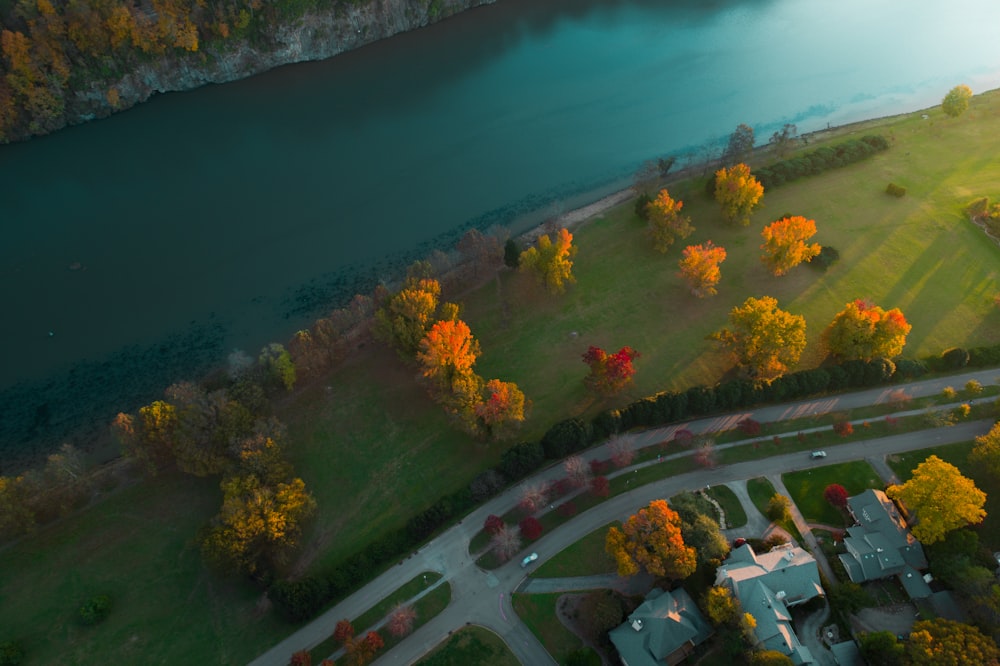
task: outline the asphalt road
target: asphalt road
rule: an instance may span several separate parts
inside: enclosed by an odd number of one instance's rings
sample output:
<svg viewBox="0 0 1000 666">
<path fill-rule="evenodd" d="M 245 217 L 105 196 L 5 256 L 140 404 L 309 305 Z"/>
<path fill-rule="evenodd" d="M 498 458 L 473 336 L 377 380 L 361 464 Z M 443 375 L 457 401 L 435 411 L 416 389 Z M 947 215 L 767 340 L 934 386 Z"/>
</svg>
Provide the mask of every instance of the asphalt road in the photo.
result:
<svg viewBox="0 0 1000 666">
<path fill-rule="evenodd" d="M 527 483 L 560 479 L 564 474 L 560 465 L 554 464 L 471 512 L 464 520 L 251 662 L 251 666 L 286 666 L 293 652 L 314 647 L 331 635 L 338 619 L 356 617 L 413 577 L 427 570 L 439 571 L 452 587 L 452 601 L 446 609 L 376 661 L 381 666 L 412 664 L 456 630 L 468 624 L 477 624 L 492 630 L 504 640 L 521 663 L 536 666 L 556 663 L 532 633 L 514 614 L 509 598 L 526 577 L 518 558 L 489 573 L 478 568 L 468 551 L 469 543 L 489 514 L 502 515 L 517 504 L 521 487 Z M 968 440 L 989 430 L 993 420 L 980 420 L 947 427 L 876 439 L 849 442 L 829 449 L 827 459 L 814 462 L 802 451 L 673 476 L 617 496 L 569 520 L 531 544 L 542 559 L 555 554 L 588 533 L 615 520 L 622 520 L 653 499 L 669 497 L 679 492 L 761 476 L 776 477 L 785 472 L 867 458 L 879 460 L 889 454 Z M 675 431 L 683 427 L 696 434 L 732 429 L 741 419 L 749 417 L 764 423 L 888 402 L 899 389 L 914 398 L 939 394 L 948 385 L 960 390 L 970 378 L 986 386 L 1000 383 L 1000 371 L 993 369 L 903 385 L 897 385 L 789 404 L 771 406 L 677 424 L 625 436 L 638 448 L 671 439 Z M 587 459 L 608 459 L 610 455 L 607 442 L 582 454 Z"/>
</svg>

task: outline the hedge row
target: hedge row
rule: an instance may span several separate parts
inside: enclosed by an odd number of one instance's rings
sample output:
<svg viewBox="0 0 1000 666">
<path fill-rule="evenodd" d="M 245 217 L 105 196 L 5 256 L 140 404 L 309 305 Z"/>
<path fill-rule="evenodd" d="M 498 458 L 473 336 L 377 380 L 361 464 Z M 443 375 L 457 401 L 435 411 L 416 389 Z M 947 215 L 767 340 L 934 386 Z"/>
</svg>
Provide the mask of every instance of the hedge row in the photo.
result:
<svg viewBox="0 0 1000 666">
<path fill-rule="evenodd" d="M 498 465 L 478 475 L 467 487 L 446 496 L 410 520 L 404 528 L 377 540 L 324 575 L 277 582 L 270 587 L 268 594 L 277 611 L 290 621 L 301 622 L 313 617 L 328 603 L 346 596 L 393 562 L 410 553 L 439 530 L 452 524 L 473 508 L 509 486 L 542 468 L 548 461 L 562 459 L 612 435 L 635 428 L 655 427 L 686 419 L 745 408 L 764 403 L 795 400 L 820 394 L 914 379 L 932 370 L 952 370 L 964 367 L 1000 365 L 1000 345 L 967 350 L 955 348 L 923 361 L 876 359 L 869 361 L 854 360 L 786 375 L 767 384 L 741 378 L 711 387 L 696 386 L 683 391 L 666 391 L 640 399 L 625 407 L 601 412 L 588 423 L 576 418 L 567 419 L 552 426 L 539 442 L 520 443 L 505 451 Z"/>
<path fill-rule="evenodd" d="M 868 135 L 858 139 L 852 139 L 839 145 L 821 147 L 802 156 L 786 160 L 755 170 L 754 174 L 766 190 L 770 189 L 795 180 L 858 162 L 889 148 L 889 142 L 881 135 Z"/>
</svg>

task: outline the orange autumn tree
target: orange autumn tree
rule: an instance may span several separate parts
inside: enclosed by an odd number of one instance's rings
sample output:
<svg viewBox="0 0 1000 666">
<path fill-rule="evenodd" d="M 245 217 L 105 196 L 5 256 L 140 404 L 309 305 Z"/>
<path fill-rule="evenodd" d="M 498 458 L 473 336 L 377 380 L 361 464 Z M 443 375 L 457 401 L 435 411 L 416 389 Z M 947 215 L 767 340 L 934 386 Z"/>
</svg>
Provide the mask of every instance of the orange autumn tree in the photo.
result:
<svg viewBox="0 0 1000 666">
<path fill-rule="evenodd" d="M 750 215 L 763 196 L 764 189 L 760 182 L 751 174 L 750 169 L 746 164 L 740 163 L 728 168 L 722 168 L 715 173 L 715 197 L 721 208 L 721 212 L 727 221 L 745 226 L 749 224 Z"/>
<path fill-rule="evenodd" d="M 439 304 L 441 287 L 438 281 L 430 278 L 409 278 L 401 290 L 387 298 L 375 313 L 374 332 L 377 337 L 395 348 L 404 359 L 412 359 L 419 350 L 421 341 L 437 319 L 456 319 L 457 307 L 449 303 Z"/>
<path fill-rule="evenodd" d="M 688 246 L 684 249 L 679 265 L 679 276 L 687 282 L 689 288 L 694 295 L 700 298 L 717 294 L 716 286 L 721 278 L 721 271 L 719 265 L 726 259 L 727 255 L 725 248 L 715 246 L 710 240 L 703 244 Z"/>
<path fill-rule="evenodd" d="M 655 250 L 664 253 L 672 246 L 676 239 L 686 239 L 694 230 L 689 217 L 681 214 L 683 202 L 672 198 L 666 189 L 662 189 L 656 197 L 646 205 L 648 224 L 647 229 Z"/>
<path fill-rule="evenodd" d="M 473 371 L 473 367 L 480 353 L 480 347 L 467 324 L 460 320 L 443 320 L 435 323 L 420 342 L 417 359 L 421 367 L 421 374 L 429 382 L 432 394 L 454 411 L 467 411 L 479 400 L 479 392 L 482 381 Z"/>
<path fill-rule="evenodd" d="M 905 346 L 906 338 L 912 327 L 898 308 L 894 308 L 888 311 L 865 300 L 858 299 L 846 304 L 844 309 L 836 315 L 821 337 L 829 353 L 845 360 L 852 359 L 868 360 L 879 357 L 892 358 L 899 355 Z"/>
<path fill-rule="evenodd" d="M 531 247 L 520 254 L 519 266 L 521 271 L 534 273 L 537 280 L 546 286 L 550 293 L 559 294 L 564 293 L 566 284 L 575 282 L 575 278 L 572 274 L 573 263 L 572 259 L 578 249 L 572 245 L 573 235 L 563 227 L 556 233 L 554 242 L 548 235 L 542 235 L 537 241 L 535 247 Z"/>
<path fill-rule="evenodd" d="M 760 248 L 763 252 L 762 261 L 775 276 L 785 275 L 791 268 L 820 254 L 821 246 L 815 243 L 807 244 L 807 240 L 816 234 L 816 221 L 800 216 L 789 216 L 776 221 L 764 227 L 761 234 L 764 240 Z"/>
<path fill-rule="evenodd" d="M 619 576 L 631 576 L 643 570 L 655 576 L 679 580 L 690 576 L 696 569 L 696 550 L 685 544 L 681 532 L 681 520 L 679 515 L 669 507 L 666 500 L 654 500 L 627 519 L 621 529 L 613 525 L 607 533 L 605 549 L 617 562 Z"/>
<path fill-rule="evenodd" d="M 524 421 L 526 400 L 524 394 L 515 383 L 502 381 L 498 379 L 491 379 L 485 384 L 484 391 L 486 395 L 484 400 L 475 405 L 474 410 L 481 431 L 484 435 L 493 439 L 502 439 L 515 431 L 517 426 Z"/>
</svg>

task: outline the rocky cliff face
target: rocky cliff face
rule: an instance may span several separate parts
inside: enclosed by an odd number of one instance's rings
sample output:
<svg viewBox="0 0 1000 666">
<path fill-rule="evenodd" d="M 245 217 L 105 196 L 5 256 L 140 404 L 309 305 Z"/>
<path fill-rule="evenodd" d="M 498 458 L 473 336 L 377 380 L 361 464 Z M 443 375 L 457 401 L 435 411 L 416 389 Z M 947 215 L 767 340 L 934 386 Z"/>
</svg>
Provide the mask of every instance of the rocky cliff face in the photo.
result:
<svg viewBox="0 0 1000 666">
<path fill-rule="evenodd" d="M 428 25 L 470 8 L 490 4 L 496 0 L 370 0 L 364 3 L 345 5 L 324 13 L 308 14 L 287 25 L 277 26 L 270 45 L 262 48 L 246 43 L 227 43 L 225 52 L 209 50 L 185 55 L 169 54 L 154 62 L 145 63 L 116 81 L 94 83 L 89 89 L 78 91 L 68 105 L 68 123 L 75 124 L 126 109 L 146 100 L 155 93 L 189 90 L 208 83 L 223 83 L 248 77 L 281 65 L 323 59 L 410 30 Z M 109 89 L 118 95 L 113 105 L 110 100 Z"/>
</svg>

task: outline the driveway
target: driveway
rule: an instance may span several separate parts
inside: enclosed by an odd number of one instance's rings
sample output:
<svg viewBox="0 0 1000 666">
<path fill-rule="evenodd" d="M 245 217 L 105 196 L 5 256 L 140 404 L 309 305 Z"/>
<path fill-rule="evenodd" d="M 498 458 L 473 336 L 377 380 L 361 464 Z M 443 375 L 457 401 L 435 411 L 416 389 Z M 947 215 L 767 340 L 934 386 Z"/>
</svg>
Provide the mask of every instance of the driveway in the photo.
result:
<svg viewBox="0 0 1000 666">
<path fill-rule="evenodd" d="M 516 559 L 489 573 L 478 569 L 468 552 L 468 545 L 489 514 L 501 515 L 518 504 L 521 483 L 486 503 L 451 528 L 251 662 L 251 666 L 286 666 L 292 653 L 314 647 L 330 636 L 339 619 L 357 617 L 412 577 L 429 570 L 437 571 L 452 585 L 452 602 L 445 610 L 377 660 L 379 665 L 411 664 L 455 630 L 469 624 L 479 624 L 499 634 L 522 663 L 539 666 L 555 663 L 532 633 L 513 613 L 509 598 L 526 576 Z M 813 466 L 805 454 L 798 452 L 674 476 L 621 494 L 577 516 L 540 538 L 532 547 L 542 558 L 555 554 L 586 534 L 615 520 L 622 520 L 650 501 L 713 484 L 733 484 L 734 493 L 742 480 L 762 476 L 770 477 Z M 902 385 L 887 387 L 695 420 L 623 436 L 638 448 L 671 439 L 681 427 L 697 434 L 729 429 L 745 417 L 768 422 L 886 402 L 901 388 L 913 397 L 939 394 L 945 386 L 961 387 L 971 378 L 985 385 L 997 384 L 997 369 Z M 971 439 L 988 431 L 994 421 L 984 420 L 943 428 L 839 445 L 830 449 L 826 465 L 871 457 L 881 460 L 888 454 Z M 557 480 L 565 474 L 556 462 L 522 483 Z M 608 442 L 583 453 L 586 459 L 608 460 L 610 453 Z"/>
</svg>

